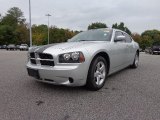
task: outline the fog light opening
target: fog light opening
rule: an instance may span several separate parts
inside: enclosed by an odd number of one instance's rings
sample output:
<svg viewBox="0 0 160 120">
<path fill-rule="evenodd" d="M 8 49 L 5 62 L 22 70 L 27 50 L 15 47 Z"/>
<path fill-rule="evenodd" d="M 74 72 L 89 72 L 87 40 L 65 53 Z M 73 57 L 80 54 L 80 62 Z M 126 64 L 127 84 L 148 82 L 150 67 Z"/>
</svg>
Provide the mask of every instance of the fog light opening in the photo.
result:
<svg viewBox="0 0 160 120">
<path fill-rule="evenodd" d="M 74 82 L 73 78 L 70 78 L 69 76 L 69 82 L 72 83 Z"/>
</svg>

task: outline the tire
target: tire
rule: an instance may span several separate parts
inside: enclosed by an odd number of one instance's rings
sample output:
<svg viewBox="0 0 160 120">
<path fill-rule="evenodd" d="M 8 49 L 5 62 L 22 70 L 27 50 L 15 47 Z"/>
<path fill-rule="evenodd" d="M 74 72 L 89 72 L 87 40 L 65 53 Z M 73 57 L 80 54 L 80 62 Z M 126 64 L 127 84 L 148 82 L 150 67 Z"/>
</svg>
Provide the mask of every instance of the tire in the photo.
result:
<svg viewBox="0 0 160 120">
<path fill-rule="evenodd" d="M 99 56 L 95 58 L 92 62 L 90 66 L 88 74 L 86 87 L 90 90 L 95 91 L 99 90 L 100 89 L 104 86 L 106 79 L 108 71 L 108 67 L 107 69 L 108 66 L 106 61 L 103 57 Z"/>
<path fill-rule="evenodd" d="M 139 60 L 139 56 L 138 51 L 135 56 L 133 64 L 132 63 L 131 68 L 137 68 L 138 66 Z"/>
</svg>

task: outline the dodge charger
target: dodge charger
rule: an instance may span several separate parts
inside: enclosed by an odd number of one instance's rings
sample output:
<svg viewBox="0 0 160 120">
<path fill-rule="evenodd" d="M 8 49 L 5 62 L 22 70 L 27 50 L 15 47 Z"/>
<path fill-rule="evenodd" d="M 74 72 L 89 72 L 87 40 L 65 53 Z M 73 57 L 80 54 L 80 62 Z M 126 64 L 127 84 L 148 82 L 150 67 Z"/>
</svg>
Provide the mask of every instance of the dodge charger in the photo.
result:
<svg viewBox="0 0 160 120">
<path fill-rule="evenodd" d="M 41 46 L 33 47 L 29 49 L 27 67 L 28 75 L 34 77 L 38 81 L 52 84 L 56 85 L 75 86 L 85 86 L 91 90 L 98 90 L 103 87 L 108 76 L 114 73 L 127 67 L 136 68 L 138 67 L 139 57 L 139 44 L 134 41 L 130 35 L 123 31 L 115 29 L 104 28 L 102 29 L 97 29 L 85 31 L 78 34 L 73 37 L 66 42 L 62 43 L 58 43 Z"/>
</svg>

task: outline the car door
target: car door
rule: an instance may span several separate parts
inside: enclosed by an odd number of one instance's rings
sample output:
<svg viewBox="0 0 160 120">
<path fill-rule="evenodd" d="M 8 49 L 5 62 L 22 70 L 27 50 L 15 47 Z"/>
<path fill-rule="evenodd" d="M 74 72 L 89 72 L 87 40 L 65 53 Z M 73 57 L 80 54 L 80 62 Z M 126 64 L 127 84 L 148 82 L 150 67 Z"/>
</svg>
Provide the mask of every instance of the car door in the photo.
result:
<svg viewBox="0 0 160 120">
<path fill-rule="evenodd" d="M 135 56 L 135 52 L 134 47 L 132 41 L 132 39 L 128 34 L 124 33 L 125 39 L 126 39 L 126 43 L 127 49 L 126 47 L 127 56 L 126 60 L 128 60 L 125 62 L 130 63 L 132 60 L 133 62 L 133 60 Z"/>
<path fill-rule="evenodd" d="M 126 49 L 127 51 L 127 49 L 125 41 L 126 40 L 117 42 L 113 41 L 112 50 L 112 66 L 115 70 L 115 71 L 123 68 L 126 62 L 127 56 L 126 58 L 127 55 Z M 115 31 L 114 39 L 118 37 L 116 36 L 122 36 L 123 35 L 124 36 L 122 32 L 120 31 Z"/>
</svg>

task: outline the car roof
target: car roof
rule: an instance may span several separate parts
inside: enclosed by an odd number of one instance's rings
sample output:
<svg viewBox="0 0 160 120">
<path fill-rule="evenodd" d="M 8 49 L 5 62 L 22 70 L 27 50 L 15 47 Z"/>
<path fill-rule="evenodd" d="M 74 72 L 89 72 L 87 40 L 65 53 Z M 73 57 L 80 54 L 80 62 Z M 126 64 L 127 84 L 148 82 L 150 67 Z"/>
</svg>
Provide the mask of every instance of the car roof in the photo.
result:
<svg viewBox="0 0 160 120">
<path fill-rule="evenodd" d="M 87 31 L 93 31 L 96 30 L 94 31 L 99 30 L 114 30 L 110 28 L 99 28 L 97 29 L 91 29 Z"/>
<path fill-rule="evenodd" d="M 87 31 L 99 30 L 103 30 L 116 31 L 120 31 L 124 33 L 126 33 L 126 32 L 119 29 L 111 28 L 100 28 L 96 29 L 91 29 Z"/>
</svg>

